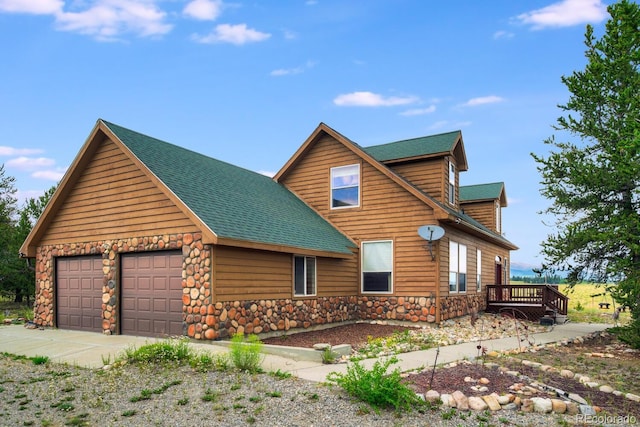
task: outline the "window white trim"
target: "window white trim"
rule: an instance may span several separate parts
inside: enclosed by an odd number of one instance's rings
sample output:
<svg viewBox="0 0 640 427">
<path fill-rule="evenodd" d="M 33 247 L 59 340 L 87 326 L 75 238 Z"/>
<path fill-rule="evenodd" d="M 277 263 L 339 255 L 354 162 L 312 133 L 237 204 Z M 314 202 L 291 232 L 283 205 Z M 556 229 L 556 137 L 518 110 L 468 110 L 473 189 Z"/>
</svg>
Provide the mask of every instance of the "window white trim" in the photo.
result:
<svg viewBox="0 0 640 427">
<path fill-rule="evenodd" d="M 393 240 L 379 240 L 375 241 L 363 241 L 361 244 L 361 292 L 364 294 L 389 294 L 393 293 L 393 277 L 394 253 Z M 381 289 L 385 281 L 387 289 L 385 290 Z M 371 286 L 377 287 L 379 289 L 371 289 Z M 365 290 L 365 286 L 369 286 L 369 290 Z M 365 284 L 366 281 L 370 283 Z"/>
<path fill-rule="evenodd" d="M 467 246 L 450 240 L 449 243 L 449 293 L 466 293 L 467 289 Z"/>
<path fill-rule="evenodd" d="M 293 260 L 293 293 L 295 297 L 314 296 L 317 294 L 317 262 L 316 257 L 310 256 L 294 255 Z"/>
<path fill-rule="evenodd" d="M 482 251 L 479 249 L 477 249 L 476 264 L 476 290 L 478 294 L 482 291 Z"/>
<path fill-rule="evenodd" d="M 448 170 L 448 186 L 449 190 L 448 201 L 450 205 L 455 205 L 456 174 L 455 164 L 451 161 L 449 161 Z"/>
<path fill-rule="evenodd" d="M 361 195 L 361 181 L 360 164 L 353 164 L 330 168 L 330 205 L 331 209 L 343 209 L 359 207 Z M 337 198 L 338 194 L 342 197 Z"/>
</svg>

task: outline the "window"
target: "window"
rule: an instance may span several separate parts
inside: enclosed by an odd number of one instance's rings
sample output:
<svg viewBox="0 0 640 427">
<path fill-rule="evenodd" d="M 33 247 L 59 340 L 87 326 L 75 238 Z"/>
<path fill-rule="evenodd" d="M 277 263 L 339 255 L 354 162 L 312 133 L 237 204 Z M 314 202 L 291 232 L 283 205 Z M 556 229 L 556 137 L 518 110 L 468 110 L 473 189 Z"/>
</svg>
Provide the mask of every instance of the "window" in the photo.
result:
<svg viewBox="0 0 640 427">
<path fill-rule="evenodd" d="M 392 241 L 374 241 L 370 242 L 362 242 L 362 292 L 388 293 L 392 292 L 393 254 L 393 246 Z"/>
<path fill-rule="evenodd" d="M 358 207 L 360 203 L 360 164 L 351 165 L 331 168 L 331 208 L 341 208 Z"/>
<path fill-rule="evenodd" d="M 466 279 L 467 273 L 466 269 L 467 263 L 467 247 L 464 245 L 451 241 L 450 240 L 449 249 L 449 289 L 451 293 L 466 292 Z"/>
<path fill-rule="evenodd" d="M 479 249 L 477 249 L 476 272 L 476 289 L 479 294 L 481 291 L 481 287 L 482 265 L 482 251 Z"/>
<path fill-rule="evenodd" d="M 496 230 L 499 234 L 501 231 L 501 208 L 500 203 L 498 200 L 496 203 Z"/>
<path fill-rule="evenodd" d="M 300 256 L 294 256 L 294 296 L 307 296 L 316 294 L 316 257 Z"/>
<path fill-rule="evenodd" d="M 455 192 L 456 176 L 455 165 L 450 160 L 449 165 L 449 196 L 448 194 L 450 204 L 455 205 Z"/>
</svg>

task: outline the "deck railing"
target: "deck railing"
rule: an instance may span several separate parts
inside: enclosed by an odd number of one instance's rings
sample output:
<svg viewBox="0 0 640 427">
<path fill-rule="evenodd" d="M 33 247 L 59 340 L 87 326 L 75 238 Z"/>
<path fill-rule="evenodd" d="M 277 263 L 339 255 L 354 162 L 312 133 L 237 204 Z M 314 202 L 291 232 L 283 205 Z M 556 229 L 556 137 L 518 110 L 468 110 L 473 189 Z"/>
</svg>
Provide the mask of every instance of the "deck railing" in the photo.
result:
<svg viewBox="0 0 640 427">
<path fill-rule="evenodd" d="M 549 285 L 542 284 L 540 285 L 487 285 L 487 308 L 493 306 L 525 308 L 526 307 L 541 307 L 547 309 L 552 310 L 557 314 L 566 315 L 568 307 L 568 298 L 554 287 Z"/>
</svg>

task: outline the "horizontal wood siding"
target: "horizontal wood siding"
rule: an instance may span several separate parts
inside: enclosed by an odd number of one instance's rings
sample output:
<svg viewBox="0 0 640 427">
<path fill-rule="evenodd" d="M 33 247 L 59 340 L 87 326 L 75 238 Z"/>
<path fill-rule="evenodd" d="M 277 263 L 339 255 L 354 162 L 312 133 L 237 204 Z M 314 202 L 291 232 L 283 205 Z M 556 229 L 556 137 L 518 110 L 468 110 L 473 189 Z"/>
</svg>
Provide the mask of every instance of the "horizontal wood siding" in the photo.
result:
<svg viewBox="0 0 640 427">
<path fill-rule="evenodd" d="M 436 262 L 432 262 L 428 252 L 424 247 L 425 241 L 418 236 L 417 229 L 422 225 L 435 223 L 432 209 L 413 196 L 371 165 L 361 162 L 360 158 L 330 137 L 325 137 L 316 143 L 300 160 L 294 169 L 284 178 L 283 183 L 346 234 L 359 243 L 363 241 L 380 240 L 394 240 L 394 294 L 401 296 L 412 296 L 429 294 L 435 291 Z M 330 209 L 330 171 L 332 167 L 347 165 L 361 163 L 361 206 L 357 208 Z M 360 277 L 358 273 L 356 287 L 360 290 Z"/>
<path fill-rule="evenodd" d="M 214 263 L 216 271 L 214 275 L 214 288 L 215 301 L 224 301 L 268 299 L 290 298 L 292 294 L 292 254 L 254 250 L 222 246 L 215 246 L 214 251 Z"/>
<path fill-rule="evenodd" d="M 409 181 L 421 190 L 437 200 L 443 202 L 443 189 L 447 181 L 447 176 L 443 172 L 443 163 L 447 163 L 441 158 L 438 159 L 390 165 L 392 170 Z"/>
<path fill-rule="evenodd" d="M 293 254 L 236 248 L 225 246 L 217 246 L 214 251 L 216 273 L 214 277 L 215 301 L 251 300 L 287 298 L 293 298 Z M 317 258 L 317 296 L 349 296 L 357 293 L 357 264 L 355 258 L 349 259 Z"/>
<path fill-rule="evenodd" d="M 85 168 L 61 206 L 40 242 L 41 245 L 81 241 L 94 241 L 103 239 L 178 233 L 197 231 L 193 222 L 186 217 L 168 197 L 164 195 L 111 140 L 106 139 L 97 150 L 93 158 Z"/>
<path fill-rule="evenodd" d="M 489 229 L 496 231 L 496 220 L 495 216 L 496 206 L 494 201 L 487 201 L 483 202 L 466 203 L 461 206 L 465 214 L 476 220 Z"/>
<path fill-rule="evenodd" d="M 449 241 L 453 241 L 467 246 L 467 290 L 466 294 L 476 294 L 476 286 L 477 249 L 482 250 L 482 263 L 481 292 L 485 292 L 485 285 L 496 283 L 495 274 L 495 262 L 496 256 L 500 256 L 503 261 L 503 267 L 505 267 L 504 260 L 509 257 L 509 252 L 506 250 L 494 245 L 447 227 L 445 230 L 445 237 L 440 241 L 441 279 L 440 295 L 449 295 L 448 279 L 449 271 Z"/>
</svg>

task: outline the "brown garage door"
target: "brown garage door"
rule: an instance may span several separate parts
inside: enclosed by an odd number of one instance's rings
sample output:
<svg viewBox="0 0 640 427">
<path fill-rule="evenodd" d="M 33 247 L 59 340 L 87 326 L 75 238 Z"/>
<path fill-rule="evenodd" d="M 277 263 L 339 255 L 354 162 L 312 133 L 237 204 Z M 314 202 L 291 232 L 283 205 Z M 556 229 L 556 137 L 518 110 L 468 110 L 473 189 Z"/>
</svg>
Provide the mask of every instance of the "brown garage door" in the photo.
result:
<svg viewBox="0 0 640 427">
<path fill-rule="evenodd" d="M 154 336 L 183 335 L 182 286 L 182 252 L 168 251 L 170 252 L 154 252 L 123 255 L 121 259 L 121 333 L 128 335 Z"/>
<path fill-rule="evenodd" d="M 58 328 L 102 332 L 102 305 L 103 283 L 102 256 L 86 256 L 82 257 L 56 258 L 56 323 Z"/>
</svg>

